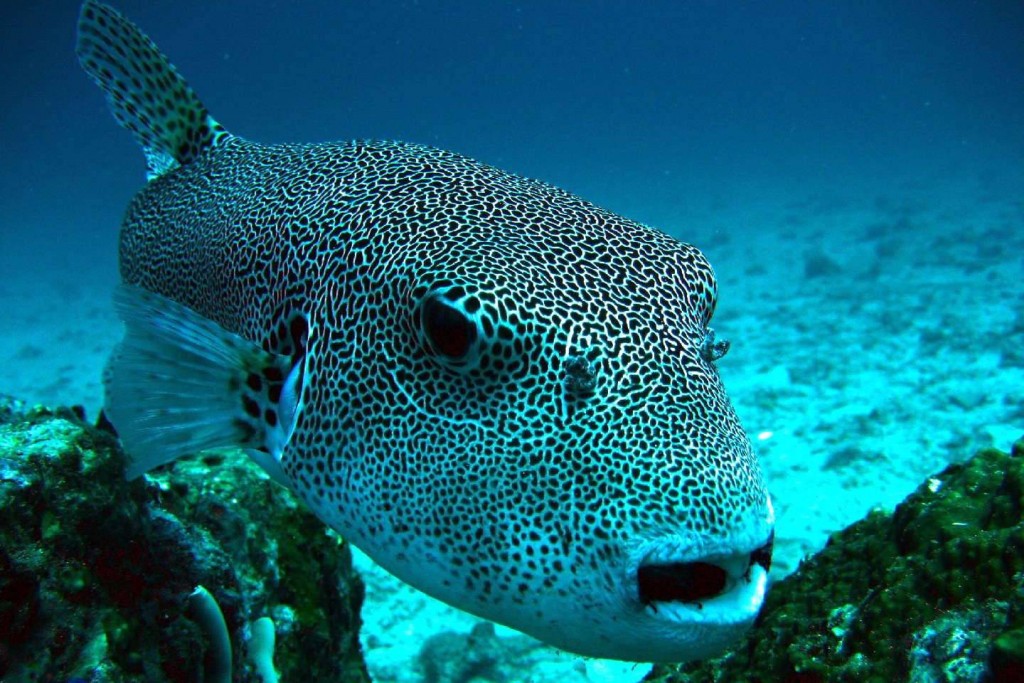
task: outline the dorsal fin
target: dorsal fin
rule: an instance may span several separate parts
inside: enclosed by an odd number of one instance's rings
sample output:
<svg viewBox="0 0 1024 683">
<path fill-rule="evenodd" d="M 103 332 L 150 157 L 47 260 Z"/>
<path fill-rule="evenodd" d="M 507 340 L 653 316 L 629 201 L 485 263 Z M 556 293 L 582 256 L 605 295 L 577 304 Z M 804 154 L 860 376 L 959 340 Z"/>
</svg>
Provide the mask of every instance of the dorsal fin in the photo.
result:
<svg viewBox="0 0 1024 683">
<path fill-rule="evenodd" d="M 153 42 L 136 26 L 112 8 L 94 0 L 85 0 L 79 18 L 76 52 L 82 66 L 105 92 L 112 111 L 119 123 L 130 131 L 145 151 L 150 180 L 180 165 L 187 165 L 210 147 L 220 144 L 228 134 L 210 115 L 195 93 Z"/>
</svg>

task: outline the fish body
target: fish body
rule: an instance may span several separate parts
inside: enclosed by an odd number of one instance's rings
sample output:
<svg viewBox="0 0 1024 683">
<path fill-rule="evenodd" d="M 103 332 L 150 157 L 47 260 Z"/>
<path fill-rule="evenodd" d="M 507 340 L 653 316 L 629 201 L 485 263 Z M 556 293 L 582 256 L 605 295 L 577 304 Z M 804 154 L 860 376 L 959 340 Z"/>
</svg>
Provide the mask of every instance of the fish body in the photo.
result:
<svg viewBox="0 0 1024 683">
<path fill-rule="evenodd" d="M 107 94 L 114 114 L 146 150 L 151 179 L 129 205 L 122 228 L 120 254 L 122 281 L 114 299 L 127 331 L 105 375 L 106 409 L 131 459 L 129 477 L 203 448 L 238 445 L 308 504 L 321 519 L 395 575 L 436 598 L 578 654 L 638 661 L 679 661 L 715 654 L 751 625 L 765 594 L 773 535 L 773 512 L 759 466 L 713 365 L 724 349 L 708 326 L 718 296 L 712 268 L 698 249 L 555 188 L 439 149 L 389 141 L 264 145 L 233 135 L 217 123 L 151 41 L 111 7 L 87 0 L 79 21 L 78 58 Z"/>
</svg>

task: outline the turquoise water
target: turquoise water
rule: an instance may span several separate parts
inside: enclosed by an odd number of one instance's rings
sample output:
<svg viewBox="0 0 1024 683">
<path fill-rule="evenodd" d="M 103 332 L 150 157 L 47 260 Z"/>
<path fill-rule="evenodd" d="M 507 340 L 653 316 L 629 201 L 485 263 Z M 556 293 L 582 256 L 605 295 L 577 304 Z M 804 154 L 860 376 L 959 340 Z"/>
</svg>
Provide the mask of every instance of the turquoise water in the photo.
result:
<svg viewBox="0 0 1024 683">
<path fill-rule="evenodd" d="M 720 368 L 740 415 L 759 448 L 779 513 L 777 571 L 785 572 L 822 544 L 827 534 L 878 506 L 891 507 L 929 473 L 983 445 L 1001 446 L 1024 433 L 1024 259 L 1024 5 L 1016 2 L 478 2 L 125 2 L 114 4 L 151 35 L 229 131 L 263 142 L 383 138 L 431 144 L 555 184 L 701 247 L 718 272 L 721 297 L 715 326 L 734 346 Z M 144 160 L 130 137 L 114 123 L 98 90 L 76 65 L 73 48 L 78 3 L 68 0 L 6 8 L 0 27 L 3 77 L 0 81 L 0 298 L 0 357 L 7 367 L 5 391 L 34 402 L 100 404 L 98 373 L 119 332 L 108 301 L 117 276 L 117 230 L 124 207 L 144 181 Z M 372 671 L 399 679 L 424 639 L 440 629 L 468 631 L 473 625 L 379 577 L 366 564 L 371 590 L 365 615 L 381 647 L 366 648 Z M 610 679 L 633 680 L 643 672 L 627 668 Z"/>
</svg>

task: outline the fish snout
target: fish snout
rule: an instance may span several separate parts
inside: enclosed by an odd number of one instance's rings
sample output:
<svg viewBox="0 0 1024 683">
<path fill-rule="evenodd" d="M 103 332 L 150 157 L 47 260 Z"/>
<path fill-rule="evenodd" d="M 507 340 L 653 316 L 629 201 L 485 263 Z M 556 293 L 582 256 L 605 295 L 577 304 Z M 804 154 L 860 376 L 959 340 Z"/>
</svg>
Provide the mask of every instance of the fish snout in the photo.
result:
<svg viewBox="0 0 1024 683">
<path fill-rule="evenodd" d="M 766 494 L 762 503 L 749 510 L 739 523 L 725 530 L 702 533 L 691 530 L 663 530 L 633 548 L 625 578 L 627 591 L 632 597 L 635 612 L 648 632 L 661 635 L 664 641 L 651 656 L 656 661 L 662 659 L 679 661 L 710 656 L 727 648 L 754 622 L 766 596 L 774 546 L 774 514 L 770 499 Z"/>
</svg>

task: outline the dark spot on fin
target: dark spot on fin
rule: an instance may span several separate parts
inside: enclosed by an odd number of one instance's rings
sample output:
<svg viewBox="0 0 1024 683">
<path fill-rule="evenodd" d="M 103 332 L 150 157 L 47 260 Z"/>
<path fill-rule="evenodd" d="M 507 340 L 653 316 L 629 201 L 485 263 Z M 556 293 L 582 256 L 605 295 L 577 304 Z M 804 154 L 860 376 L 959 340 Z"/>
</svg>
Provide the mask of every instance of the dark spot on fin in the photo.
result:
<svg viewBox="0 0 1024 683">
<path fill-rule="evenodd" d="M 278 429 L 284 429 L 290 437 L 301 401 L 301 394 L 304 386 L 309 329 L 307 318 L 298 311 L 284 309 L 275 328 L 279 334 L 273 334 L 263 348 L 274 362 L 249 368 L 242 392 L 243 407 L 247 415 L 261 423 L 262 431 L 271 435 L 266 445 L 273 451 L 273 432 Z"/>
<path fill-rule="evenodd" d="M 254 419 L 259 419 L 261 415 L 261 411 L 259 403 L 248 395 L 242 395 L 242 405 L 247 415 Z"/>
<path fill-rule="evenodd" d="M 278 315 L 278 321 L 263 348 L 275 362 L 250 369 L 245 384 L 245 398 L 254 402 L 263 411 L 255 418 L 264 436 L 263 442 L 249 451 L 251 456 L 273 476 L 287 485 L 279 464 L 281 454 L 296 427 L 304 405 L 304 391 L 310 357 L 310 327 L 308 318 L 300 311 L 286 307 Z M 275 462 L 278 470 L 275 476 Z"/>
<path fill-rule="evenodd" d="M 108 364 L 104 379 L 107 401 L 104 412 L 117 431 L 131 460 L 127 474 L 131 478 L 184 455 L 218 447 L 237 446 L 262 455 L 257 459 L 277 481 L 284 481 L 279 462 L 301 415 L 303 385 L 306 374 L 308 326 L 303 315 L 300 327 L 306 331 L 300 355 L 285 356 L 271 353 L 173 300 L 137 287 L 119 286 L 114 303 L 126 326 L 125 337 Z M 268 399 L 272 387 L 280 399 L 274 403 Z M 263 381 L 269 376 L 277 378 L 276 382 Z"/>
<path fill-rule="evenodd" d="M 229 135 L 211 116 L 190 87 L 152 41 L 136 26 L 112 8 L 94 0 L 85 0 L 80 12 L 76 53 L 83 68 L 105 92 L 112 112 L 119 123 L 131 132 L 146 154 L 150 178 L 157 177 L 180 165 L 187 165 L 208 148 L 221 143 Z"/>
</svg>

